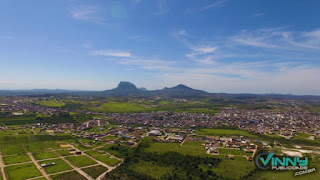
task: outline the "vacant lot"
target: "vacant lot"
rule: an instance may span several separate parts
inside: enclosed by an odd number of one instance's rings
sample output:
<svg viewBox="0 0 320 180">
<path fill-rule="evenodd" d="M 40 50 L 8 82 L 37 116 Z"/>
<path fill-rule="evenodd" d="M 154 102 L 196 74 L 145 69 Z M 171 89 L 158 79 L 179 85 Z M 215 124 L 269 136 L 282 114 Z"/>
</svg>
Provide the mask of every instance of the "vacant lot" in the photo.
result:
<svg viewBox="0 0 320 180">
<path fill-rule="evenodd" d="M 86 151 L 85 153 L 93 157 L 98 156 L 102 155 L 100 154 L 102 153 L 99 153 L 93 150 L 88 150 L 90 151 Z"/>
<path fill-rule="evenodd" d="M 59 155 L 52 151 L 47 151 L 49 152 L 45 152 L 33 153 L 34 158 L 37 160 L 39 160 L 51 158 L 59 157 Z"/>
<path fill-rule="evenodd" d="M 158 179 L 162 179 L 164 175 L 172 173 L 173 167 L 168 167 L 160 166 L 156 164 L 153 162 L 139 161 L 139 163 L 136 163 L 129 166 L 129 169 L 139 174 L 144 174 L 150 176 L 151 178 Z"/>
<path fill-rule="evenodd" d="M 9 179 L 16 180 L 22 180 L 34 177 L 40 176 L 43 174 L 41 174 L 33 163 L 29 163 L 25 164 L 17 165 L 5 167 L 5 169 L 9 177 Z"/>
<path fill-rule="evenodd" d="M 94 178 L 96 178 L 100 175 L 108 170 L 109 169 L 105 167 L 100 165 L 96 165 L 98 166 L 95 166 L 87 168 L 81 169 L 89 175 Z"/>
<path fill-rule="evenodd" d="M 93 108 L 89 108 L 92 110 L 103 112 L 116 112 L 120 113 L 125 112 L 139 112 L 148 109 L 136 103 L 126 102 L 108 102 L 110 103 L 105 103 L 100 106 L 101 107 Z"/>
<path fill-rule="evenodd" d="M 105 163 L 110 166 L 114 166 L 118 164 L 120 161 L 114 158 L 110 158 L 109 155 L 103 155 L 99 156 L 95 156 L 94 158 L 100 161 Z"/>
<path fill-rule="evenodd" d="M 163 153 L 171 151 L 180 153 L 186 155 L 203 156 L 209 156 L 205 154 L 205 148 L 198 143 L 193 143 L 181 146 L 180 143 L 153 143 L 150 147 L 145 150 L 148 152 L 154 152 Z"/>
<path fill-rule="evenodd" d="M 4 155 L 8 155 L 21 154 L 25 153 L 25 151 L 21 145 L 14 145 L 10 146 L 2 146 L 1 148 L 3 156 Z"/>
<path fill-rule="evenodd" d="M 53 175 L 50 177 L 54 180 L 86 180 L 86 178 L 81 175 L 76 171 L 70 171 L 72 172 L 63 173 L 55 175 Z"/>
<path fill-rule="evenodd" d="M 44 168 L 47 173 L 50 174 L 59 172 L 72 169 L 73 168 L 64 161 L 65 160 L 59 159 L 55 159 L 51 160 L 43 161 L 39 162 L 39 164 L 46 164 L 54 162 L 55 164 L 56 165 L 48 166 Z"/>
<path fill-rule="evenodd" d="M 238 130 L 224 129 L 219 129 L 203 128 L 205 129 L 201 129 L 196 132 L 196 133 L 200 135 L 204 135 L 221 136 L 231 136 L 233 135 L 238 136 L 242 135 L 240 136 L 251 137 L 256 137 L 256 136 L 251 134 L 246 131 L 242 130 Z"/>
<path fill-rule="evenodd" d="M 245 176 L 251 171 L 255 169 L 255 167 L 254 162 L 250 161 L 248 161 L 243 157 L 235 157 L 235 160 L 225 159 L 225 157 L 222 161 L 217 167 L 213 167 L 213 170 L 216 174 L 221 176 L 226 179 L 240 179 L 244 176 Z"/>
<path fill-rule="evenodd" d="M 18 163 L 31 161 L 31 160 L 28 155 L 24 154 L 22 155 L 11 156 L 3 157 L 3 159 L 6 165 L 10 164 L 14 164 Z"/>
<path fill-rule="evenodd" d="M 64 150 L 57 150 L 56 152 L 61 155 L 64 156 L 66 156 L 71 155 L 70 151 Z"/>
<path fill-rule="evenodd" d="M 74 165 L 78 167 L 83 167 L 95 164 L 97 164 L 97 162 L 93 160 L 86 156 L 82 155 L 83 156 L 74 156 L 66 157 L 67 161 L 68 160 Z"/>
</svg>

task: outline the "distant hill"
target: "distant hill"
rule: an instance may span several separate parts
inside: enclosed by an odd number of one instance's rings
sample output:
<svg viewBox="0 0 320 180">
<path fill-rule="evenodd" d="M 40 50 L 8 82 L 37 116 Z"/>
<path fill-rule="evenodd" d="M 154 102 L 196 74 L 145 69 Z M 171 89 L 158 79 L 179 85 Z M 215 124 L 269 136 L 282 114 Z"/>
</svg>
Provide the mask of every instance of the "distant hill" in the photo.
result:
<svg viewBox="0 0 320 180">
<path fill-rule="evenodd" d="M 320 102 L 320 96 L 304 95 L 296 96 L 298 95 L 270 94 L 250 94 L 246 93 L 242 94 L 213 93 L 209 93 L 201 90 L 194 89 L 182 84 L 170 88 L 166 87 L 160 90 L 148 90 L 144 88 L 138 88 L 133 84 L 129 82 L 121 81 L 116 88 L 108 90 L 102 91 L 77 91 L 57 89 L 52 90 L 48 89 L 19 90 L 0 90 L 0 96 L 42 96 L 63 95 L 86 96 L 99 96 L 122 97 L 132 96 L 141 97 L 145 97 L 158 96 L 163 97 L 186 98 L 213 97 L 230 99 L 237 100 L 245 100 L 259 98 L 261 99 L 266 98 L 279 99 L 283 99 L 304 100 L 312 102 Z"/>
<path fill-rule="evenodd" d="M 109 90 L 104 91 L 101 93 L 105 96 L 125 96 L 140 95 L 144 93 L 144 91 L 140 89 L 139 89 L 133 84 L 129 82 L 121 81 L 116 88 Z"/>
<path fill-rule="evenodd" d="M 170 88 L 165 87 L 164 89 L 160 90 L 149 91 L 150 95 L 162 96 L 173 97 L 198 97 L 209 96 L 210 94 L 204 91 L 200 90 L 193 89 L 189 87 L 182 84 L 180 84 L 174 87 Z"/>
</svg>

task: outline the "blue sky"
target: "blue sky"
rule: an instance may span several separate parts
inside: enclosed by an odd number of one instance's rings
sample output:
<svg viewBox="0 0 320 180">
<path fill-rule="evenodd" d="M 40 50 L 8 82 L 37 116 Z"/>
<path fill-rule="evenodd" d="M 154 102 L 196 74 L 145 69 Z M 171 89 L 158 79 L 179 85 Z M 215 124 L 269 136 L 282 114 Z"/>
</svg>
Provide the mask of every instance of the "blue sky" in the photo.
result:
<svg viewBox="0 0 320 180">
<path fill-rule="evenodd" d="M 80 0 L 32 0 L 28 1 L 8 0 L 0 0 L 0 89 L 30 89 L 37 88 L 91 90 L 103 90 L 113 88 L 121 81 L 129 81 L 140 87 L 151 89 L 160 89 L 166 86 L 170 87 L 182 83 L 191 87 L 212 92 L 243 93 L 269 93 L 320 94 L 320 1 L 316 0 L 301 1 L 297 0 L 207 0 L 197 1 L 189 0 Z"/>
</svg>

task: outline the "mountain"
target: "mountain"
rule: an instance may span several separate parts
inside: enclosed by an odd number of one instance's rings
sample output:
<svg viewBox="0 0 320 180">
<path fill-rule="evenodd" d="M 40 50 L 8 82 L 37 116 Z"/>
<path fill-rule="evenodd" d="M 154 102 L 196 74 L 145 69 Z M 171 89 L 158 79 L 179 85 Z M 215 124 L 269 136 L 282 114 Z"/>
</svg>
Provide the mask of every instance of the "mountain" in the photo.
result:
<svg viewBox="0 0 320 180">
<path fill-rule="evenodd" d="M 102 94 L 106 96 L 126 96 L 139 95 L 143 93 L 144 91 L 140 89 L 139 89 L 133 84 L 129 82 L 121 81 L 116 88 L 109 90 L 103 91 Z"/>
<path fill-rule="evenodd" d="M 85 96 L 112 96 L 117 97 L 136 96 L 143 97 L 158 96 L 163 97 L 186 98 L 190 98 L 213 97 L 230 99 L 237 100 L 245 100 L 258 98 L 262 99 L 265 98 L 280 99 L 303 100 L 313 102 L 313 101 L 318 102 L 320 101 L 320 96 L 304 95 L 297 96 L 299 95 L 267 94 L 238 94 L 216 93 L 210 93 L 200 90 L 194 89 L 182 84 L 169 88 L 166 87 L 160 90 L 148 90 L 144 88 L 138 88 L 133 84 L 129 82 L 121 81 L 116 88 L 110 90 L 100 91 L 78 91 L 58 89 L 51 90 L 49 89 L 18 90 L 0 90 L 0 96 L 43 96 L 62 95 Z"/>
<path fill-rule="evenodd" d="M 165 87 L 165 88 L 161 90 L 158 90 L 150 91 L 151 96 L 152 95 L 162 96 L 173 97 L 200 97 L 207 96 L 210 94 L 206 92 L 205 91 L 193 89 L 189 87 L 182 84 L 180 84 L 174 87 L 170 88 Z"/>
</svg>

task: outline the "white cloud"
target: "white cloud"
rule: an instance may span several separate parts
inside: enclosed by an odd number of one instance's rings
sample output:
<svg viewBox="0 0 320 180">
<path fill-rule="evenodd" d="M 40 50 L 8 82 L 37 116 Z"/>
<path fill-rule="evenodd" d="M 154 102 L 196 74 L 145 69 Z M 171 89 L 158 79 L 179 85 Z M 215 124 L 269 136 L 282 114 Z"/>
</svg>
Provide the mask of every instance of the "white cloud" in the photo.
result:
<svg viewBox="0 0 320 180">
<path fill-rule="evenodd" d="M 98 24 L 105 24 L 105 19 L 101 18 L 98 14 L 100 8 L 96 6 L 79 6 L 72 8 L 69 12 L 70 14 L 73 19 L 78 20 L 85 21 Z"/>
<path fill-rule="evenodd" d="M 209 9 L 221 7 L 225 5 L 228 0 L 218 0 L 214 2 L 203 7 L 202 10 L 208 10 Z"/>
<path fill-rule="evenodd" d="M 100 50 L 96 51 L 93 51 L 89 54 L 94 55 L 110 56 L 119 57 L 125 57 L 123 58 L 133 57 L 130 52 L 122 51 L 106 50 Z"/>
</svg>

